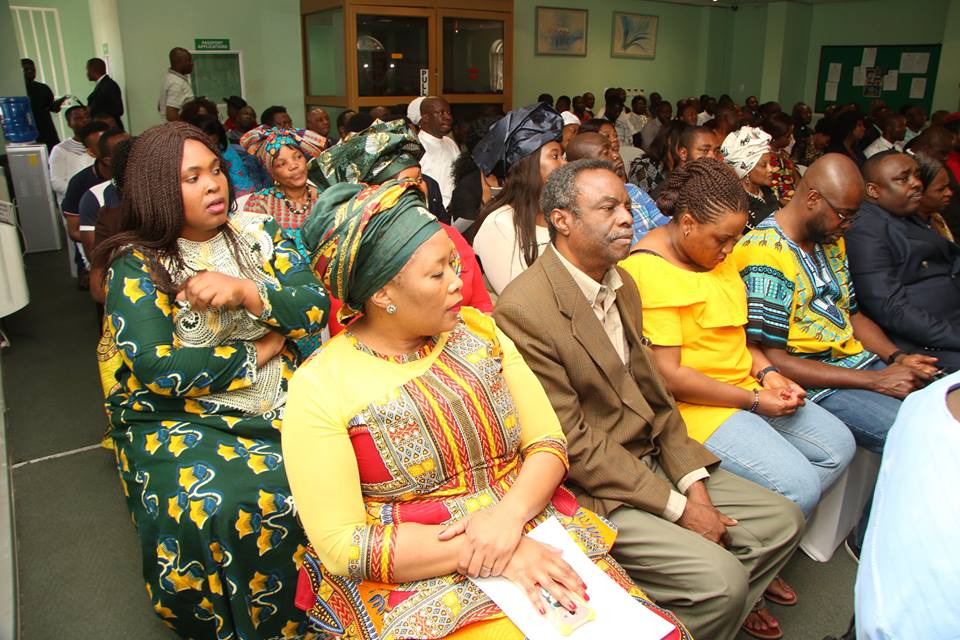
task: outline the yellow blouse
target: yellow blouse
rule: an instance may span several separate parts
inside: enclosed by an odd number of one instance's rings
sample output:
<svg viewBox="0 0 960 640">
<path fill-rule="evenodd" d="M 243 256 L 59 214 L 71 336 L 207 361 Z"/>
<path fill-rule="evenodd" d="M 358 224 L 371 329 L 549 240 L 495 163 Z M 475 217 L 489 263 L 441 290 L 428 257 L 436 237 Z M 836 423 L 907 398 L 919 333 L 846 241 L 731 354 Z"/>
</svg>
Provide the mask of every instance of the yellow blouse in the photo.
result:
<svg viewBox="0 0 960 640">
<path fill-rule="evenodd" d="M 656 346 L 680 346 L 681 366 L 694 369 L 716 380 L 745 389 L 757 389 L 761 386 L 751 374 L 752 357 L 746 345 L 747 301 L 744 284 L 732 260 L 727 259 L 710 272 L 695 272 L 680 268 L 660 256 L 646 252 L 636 252 L 619 265 L 635 279 L 641 296 L 643 311 L 643 334 Z M 687 426 L 690 437 L 704 443 L 722 423 L 738 410 L 738 408 L 693 404 L 677 400 L 677 406 Z"/>
</svg>

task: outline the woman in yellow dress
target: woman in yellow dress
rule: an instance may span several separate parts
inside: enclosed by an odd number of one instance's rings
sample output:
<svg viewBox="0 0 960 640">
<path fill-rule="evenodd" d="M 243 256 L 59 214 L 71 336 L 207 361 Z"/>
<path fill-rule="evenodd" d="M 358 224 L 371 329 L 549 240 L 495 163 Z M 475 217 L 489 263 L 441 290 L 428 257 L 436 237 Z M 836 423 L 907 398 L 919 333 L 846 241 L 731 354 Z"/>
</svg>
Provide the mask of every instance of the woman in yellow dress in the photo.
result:
<svg viewBox="0 0 960 640">
<path fill-rule="evenodd" d="M 615 533 L 604 519 L 578 506 L 573 495 L 560 485 L 568 467 L 563 431 L 541 386 L 512 343 L 487 316 L 472 308 L 462 308 L 456 253 L 447 235 L 425 208 L 423 195 L 413 180 L 391 180 L 379 185 L 336 184 L 322 194 L 302 233 L 315 269 L 335 297 L 344 302 L 340 319 L 358 318 L 317 352 L 294 376 L 282 434 L 286 466 L 298 511 L 311 542 L 298 599 L 314 623 L 333 636 L 353 639 L 522 638 L 522 634 L 467 576 L 503 576 L 517 583 L 542 612 L 541 586 L 571 612 L 590 599 L 581 580 L 555 550 L 522 534 L 549 517 L 556 516 L 592 560 L 630 593 L 679 627 L 670 638 L 688 637 L 674 617 L 650 604 L 608 554 Z"/>
<path fill-rule="evenodd" d="M 635 247 L 631 256 L 620 265 L 636 280 L 643 304 L 643 334 L 651 341 L 655 361 L 677 402 L 689 434 L 721 459 L 721 467 L 792 499 L 808 517 L 824 492 L 841 474 L 855 454 L 855 441 L 844 423 L 814 403 L 806 403 L 804 390 L 781 374 L 760 351 L 746 344 L 747 298 L 744 284 L 732 260 L 727 260 L 743 230 L 748 214 L 747 198 L 734 172 L 717 160 L 705 157 L 674 170 L 658 192 L 657 207 L 673 221 L 648 233 Z M 793 604 L 797 596 L 779 578 L 766 595 L 775 602 Z"/>
</svg>

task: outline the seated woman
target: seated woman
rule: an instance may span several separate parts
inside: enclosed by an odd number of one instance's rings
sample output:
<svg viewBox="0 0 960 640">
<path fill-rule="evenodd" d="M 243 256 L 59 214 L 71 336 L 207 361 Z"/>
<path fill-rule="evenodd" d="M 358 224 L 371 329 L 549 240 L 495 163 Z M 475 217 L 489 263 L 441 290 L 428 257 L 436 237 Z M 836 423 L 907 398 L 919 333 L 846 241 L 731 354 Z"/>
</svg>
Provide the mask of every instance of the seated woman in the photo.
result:
<svg viewBox="0 0 960 640">
<path fill-rule="evenodd" d="M 306 259 L 307 253 L 300 238 L 300 227 L 317 198 L 317 187 L 307 180 L 307 161 L 321 152 L 326 145 L 326 139 L 311 131 L 260 126 L 247 132 L 241 139 L 241 144 L 249 154 L 256 156 L 272 178 L 273 185 L 254 193 L 240 203 L 243 210 L 272 217 L 295 243 L 302 256 Z M 303 357 L 307 357 L 320 346 L 323 336 L 318 332 L 300 338 L 297 343 Z"/>
<path fill-rule="evenodd" d="M 564 435 L 545 393 L 511 341 L 485 315 L 462 305 L 455 252 L 445 232 L 425 210 L 423 195 L 412 181 L 389 181 L 377 186 L 338 184 L 325 191 L 304 228 L 304 240 L 314 253 L 314 266 L 335 297 L 344 301 L 341 318 L 360 315 L 347 331 L 333 338 L 294 378 L 283 431 L 283 451 L 298 510 L 311 542 L 303 563 L 309 587 L 299 598 L 314 622 L 334 637 L 395 638 L 523 638 L 520 632 L 467 576 L 503 576 L 517 583 L 541 612 L 540 586 L 571 611 L 587 600 L 582 581 L 556 552 L 522 534 L 549 517 L 557 517 L 597 564 L 633 596 L 653 608 L 608 554 L 614 535 L 604 520 L 582 508 L 560 483 L 568 469 Z M 670 637 L 687 637 L 681 628 Z"/>
<path fill-rule="evenodd" d="M 490 128 L 500 117 L 485 114 L 470 124 L 466 136 L 466 144 L 467 152 L 461 154 L 453 164 L 454 190 L 446 210 L 454 226 L 461 232 L 466 231 L 472 226 L 480 210 L 494 197 L 502 191 L 504 175 L 486 175 L 480 171 L 473 159 L 472 153 L 476 146 L 487 134 Z M 579 119 L 571 115 L 576 121 L 579 128 Z M 566 136 L 567 127 L 564 131 Z"/>
<path fill-rule="evenodd" d="M 639 187 L 648 194 L 653 195 L 658 187 L 666 178 L 671 170 L 680 163 L 679 153 L 678 149 L 681 135 L 690 125 L 681 120 L 671 120 L 660 129 L 650 146 L 648 154 L 633 161 L 628 172 L 628 182 Z"/>
<path fill-rule="evenodd" d="M 830 142 L 823 153 L 839 153 L 852 159 L 861 168 L 866 158 L 860 146 L 866 132 L 865 117 L 857 111 L 845 111 L 832 118 L 829 127 Z"/>
<path fill-rule="evenodd" d="M 386 123 L 380 122 L 332 147 L 310 162 L 308 172 L 311 180 L 322 190 L 344 183 L 381 184 L 392 179 L 411 179 L 429 199 L 426 177 L 422 175 L 419 162 L 424 152 L 415 132 L 401 119 Z M 483 275 L 472 249 L 460 233 L 452 226 L 441 223 L 455 245 L 459 256 L 463 304 L 491 314 L 493 306 L 484 284 Z M 338 322 L 331 319 L 331 335 L 338 333 L 341 328 Z"/>
<path fill-rule="evenodd" d="M 955 243 L 955 238 L 943 215 L 954 195 L 953 191 L 950 185 L 950 176 L 947 167 L 938 159 L 926 152 L 919 152 L 912 154 L 918 165 L 918 176 L 922 184 L 923 189 L 918 211 L 918 216 L 931 227 L 934 231 L 945 239 Z"/>
<path fill-rule="evenodd" d="M 771 138 L 770 146 L 772 153 L 770 161 L 770 170 L 771 176 L 770 187 L 781 205 L 785 205 L 793 196 L 795 192 L 795 187 L 800 178 L 793 160 L 787 150 L 794 142 L 794 123 L 792 118 L 783 112 L 776 112 L 765 118 L 760 126 Z"/>
<path fill-rule="evenodd" d="M 517 276 L 536 260 L 549 242 L 547 223 L 539 204 L 539 195 L 543 184 L 552 171 L 565 163 L 561 142 L 562 118 L 546 105 L 539 104 L 512 111 L 498 121 L 474 150 L 474 159 L 481 171 L 488 175 L 502 172 L 506 176 L 503 190 L 483 207 L 474 226 L 473 246 L 491 288 L 498 295 Z"/>
<path fill-rule="evenodd" d="M 771 160 L 774 155 L 770 148 L 771 136 L 759 128 L 744 126 L 728 135 L 723 142 L 720 152 L 727 164 L 733 169 L 749 199 L 747 230 L 752 229 L 770 215 L 780 208 L 780 202 L 771 188 L 772 181 Z"/>
<path fill-rule="evenodd" d="M 804 403 L 805 390 L 780 374 L 760 350 L 747 345 L 745 331 L 748 314 L 746 293 L 736 266 L 727 258 L 741 234 L 747 215 L 747 200 L 735 176 L 721 162 L 706 157 L 676 169 L 660 189 L 656 204 L 673 222 L 648 232 L 621 266 L 636 280 L 643 303 L 643 334 L 651 341 L 654 359 L 675 398 L 690 435 L 722 460 L 721 467 L 792 499 L 808 517 L 824 492 L 840 475 L 854 456 L 856 444 L 845 424 L 814 403 Z M 778 631 L 769 614 L 757 609 L 745 626 L 751 634 Z M 765 594 L 775 602 L 793 604 L 797 595 L 779 578 Z"/>
<path fill-rule="evenodd" d="M 284 470 L 279 431 L 290 377 L 299 359 L 292 340 L 323 328 L 330 301 L 296 248 L 272 218 L 243 211 L 229 216 L 232 203 L 229 179 L 221 167 L 219 151 L 200 130 L 178 121 L 148 129 L 134 144 L 125 173 L 122 231 L 99 244 L 95 260 L 107 270 L 106 325 L 121 358 L 106 403 L 122 487 L 141 542 L 143 573 L 152 607 L 166 624 L 184 638 L 232 637 L 271 638 L 307 632 L 306 617 L 293 605 L 299 562 L 306 540 L 296 516 Z"/>
</svg>

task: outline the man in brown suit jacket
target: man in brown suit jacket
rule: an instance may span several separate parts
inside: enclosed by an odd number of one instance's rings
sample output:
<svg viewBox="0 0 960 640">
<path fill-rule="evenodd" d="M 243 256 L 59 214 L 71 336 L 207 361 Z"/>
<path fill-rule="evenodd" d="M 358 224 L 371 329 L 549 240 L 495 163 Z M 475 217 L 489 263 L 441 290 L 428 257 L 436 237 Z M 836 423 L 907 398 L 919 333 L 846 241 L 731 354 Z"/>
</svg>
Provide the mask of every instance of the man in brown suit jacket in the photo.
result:
<svg viewBox="0 0 960 640">
<path fill-rule="evenodd" d="M 696 637 L 720 640 L 732 638 L 798 544 L 804 521 L 793 502 L 716 467 L 719 460 L 688 435 L 674 402 L 654 364 L 641 330 L 641 301 L 633 279 L 615 267 L 628 253 L 633 235 L 629 196 L 608 163 L 598 160 L 580 160 L 553 171 L 544 188 L 540 204 L 548 219 L 552 241 L 538 260 L 506 288 L 493 313 L 498 325 L 512 338 L 549 396 L 567 436 L 570 474 L 567 482 L 584 505 L 609 518 L 620 529 L 613 553 L 642 588 L 663 605 L 673 609 Z"/>
</svg>

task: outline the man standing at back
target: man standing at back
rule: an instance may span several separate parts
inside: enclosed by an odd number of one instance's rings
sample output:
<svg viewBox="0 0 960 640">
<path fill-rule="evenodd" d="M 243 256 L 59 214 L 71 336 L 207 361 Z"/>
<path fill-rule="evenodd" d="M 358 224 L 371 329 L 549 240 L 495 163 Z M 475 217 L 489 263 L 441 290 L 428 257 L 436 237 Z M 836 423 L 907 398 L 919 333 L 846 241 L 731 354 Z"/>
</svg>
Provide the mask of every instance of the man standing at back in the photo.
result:
<svg viewBox="0 0 960 640">
<path fill-rule="evenodd" d="M 654 364 L 642 327 L 640 295 L 632 278 L 615 266 L 628 255 L 633 239 L 630 202 L 623 183 L 604 160 L 582 160 L 562 166 L 549 176 L 539 202 L 547 220 L 551 241 L 539 259 L 505 289 L 493 313 L 497 323 L 513 341 L 545 389 L 567 436 L 570 471 L 567 482 L 581 504 L 610 519 L 619 529 L 613 553 L 637 583 L 659 603 L 674 611 L 695 637 L 731 640 L 798 543 L 804 517 L 793 502 L 716 467 L 719 460 L 691 438 L 672 398 Z"/>
<path fill-rule="evenodd" d="M 120 87 L 107 73 L 105 61 L 99 58 L 91 58 L 86 65 L 86 72 L 88 80 L 95 83 L 94 88 L 87 100 L 91 118 L 102 114 L 112 115 L 119 124 L 124 111 Z"/>
<path fill-rule="evenodd" d="M 420 161 L 422 173 L 434 179 L 439 185 L 444 207 L 448 207 L 454 188 L 452 165 L 461 153 L 456 143 L 447 135 L 452 131 L 453 121 L 450 106 L 444 98 L 432 96 L 425 99 L 420 106 L 420 117 L 418 138 L 425 151 Z"/>
<path fill-rule="evenodd" d="M 169 51 L 169 60 L 170 66 L 165 75 L 161 94 L 158 104 L 159 114 L 167 121 L 178 121 L 180 109 L 184 103 L 195 98 L 188 76 L 192 73 L 193 67 L 192 56 L 189 51 L 180 47 L 175 47 Z"/>
<path fill-rule="evenodd" d="M 37 72 L 35 64 L 32 60 L 23 57 L 21 64 L 25 82 L 27 95 L 30 99 L 31 107 L 38 132 L 37 142 L 45 144 L 49 151 L 60 142 L 58 133 L 54 125 L 51 113 L 59 113 L 66 96 L 56 99 L 49 86 L 36 80 Z"/>
</svg>

